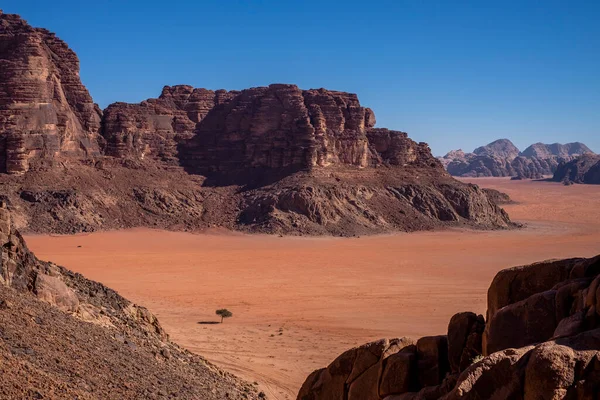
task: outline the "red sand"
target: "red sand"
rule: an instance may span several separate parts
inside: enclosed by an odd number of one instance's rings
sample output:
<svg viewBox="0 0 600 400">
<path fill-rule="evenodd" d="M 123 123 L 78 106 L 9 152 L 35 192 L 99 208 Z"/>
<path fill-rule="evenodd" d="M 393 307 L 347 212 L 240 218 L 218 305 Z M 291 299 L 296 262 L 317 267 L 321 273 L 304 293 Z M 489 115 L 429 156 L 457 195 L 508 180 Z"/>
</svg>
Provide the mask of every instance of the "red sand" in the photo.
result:
<svg viewBox="0 0 600 400">
<path fill-rule="evenodd" d="M 600 253 L 600 186 L 564 186 L 557 183 L 507 180 L 499 178 L 470 179 L 483 187 L 495 188 L 508 193 L 518 204 L 505 206 L 513 220 L 526 223 L 527 227 L 520 230 L 485 232 L 460 230 L 344 239 L 253 236 L 232 233 L 190 234 L 141 229 L 61 237 L 31 236 L 26 238 L 30 247 L 40 258 L 54 261 L 117 290 L 127 298 L 146 306 L 158 316 L 173 340 L 250 381 L 258 381 L 271 399 L 294 398 L 303 380 L 312 370 L 324 366 L 341 352 L 355 345 L 383 337 L 418 336 L 445 333 L 449 318 L 458 311 L 485 312 L 487 288 L 496 272 L 503 268 L 551 258 L 595 255 Z M 235 316 L 218 325 L 197 324 L 201 321 L 218 321 L 214 309 L 229 308 Z"/>
</svg>

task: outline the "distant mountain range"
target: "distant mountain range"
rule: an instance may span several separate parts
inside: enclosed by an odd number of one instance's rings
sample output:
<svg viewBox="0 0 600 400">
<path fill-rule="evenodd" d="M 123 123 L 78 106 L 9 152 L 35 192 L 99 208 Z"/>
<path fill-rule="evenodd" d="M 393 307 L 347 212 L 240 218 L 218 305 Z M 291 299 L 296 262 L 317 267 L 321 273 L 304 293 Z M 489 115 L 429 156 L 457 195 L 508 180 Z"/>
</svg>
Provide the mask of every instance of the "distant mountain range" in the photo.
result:
<svg viewBox="0 0 600 400">
<path fill-rule="evenodd" d="M 466 177 L 515 177 L 535 179 L 554 174 L 561 163 L 566 163 L 576 159 L 582 155 L 588 154 L 593 155 L 593 151 L 584 144 L 579 142 L 563 144 L 556 143 L 552 144 L 536 143 L 521 151 L 508 139 L 500 139 L 483 146 L 479 147 L 471 153 L 466 153 L 461 150 L 452 150 L 444 156 L 438 158 L 451 175 Z"/>
</svg>

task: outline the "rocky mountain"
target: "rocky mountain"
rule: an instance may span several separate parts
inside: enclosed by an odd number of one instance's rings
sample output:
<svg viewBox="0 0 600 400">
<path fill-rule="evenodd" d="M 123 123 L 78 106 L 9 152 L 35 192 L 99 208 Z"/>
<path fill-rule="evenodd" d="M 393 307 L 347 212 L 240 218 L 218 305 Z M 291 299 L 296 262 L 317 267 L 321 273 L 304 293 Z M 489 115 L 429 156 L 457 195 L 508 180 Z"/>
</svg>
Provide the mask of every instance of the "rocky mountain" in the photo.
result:
<svg viewBox="0 0 600 400">
<path fill-rule="evenodd" d="M 519 155 L 520 151 L 510 140 L 506 139 L 500 139 L 483 146 L 476 148 L 473 152 L 476 156 L 485 157 L 492 157 L 506 159 L 511 160 L 515 158 Z"/>
<path fill-rule="evenodd" d="M 447 335 L 423 337 L 417 340 L 403 338 L 377 341 L 347 351 L 334 360 L 328 367 L 315 371 L 307 378 L 298 395 L 298 400 L 347 399 L 398 400 L 459 399 L 598 399 L 600 389 L 600 256 L 590 259 L 573 259 L 549 261 L 500 271 L 493 280 L 488 292 L 487 316 L 466 312 L 455 314 L 449 321 Z"/>
<path fill-rule="evenodd" d="M 526 157 L 547 158 L 556 157 L 563 158 L 567 158 L 575 156 L 579 156 L 585 154 L 594 154 L 585 144 L 578 142 L 572 142 L 574 143 L 561 144 L 557 143 L 551 144 L 536 143 L 530 146 L 521 153 L 521 155 Z"/>
<path fill-rule="evenodd" d="M 130 302 L 114 291 L 55 264 L 38 260 L 28 249 L 23 239 L 12 223 L 12 215 L 3 203 L 0 207 L 0 370 L 2 377 L 0 397 L 8 399 L 42 398 L 65 399 L 119 398 L 244 399 L 257 399 L 263 397 L 254 387 L 219 369 L 201 357 L 184 350 L 170 341 L 155 316 L 146 309 Z"/>
<path fill-rule="evenodd" d="M 559 165 L 553 177 L 554 181 L 569 183 L 577 183 L 600 184 L 600 156 L 588 154 L 577 158 L 569 162 L 564 162 Z"/>
<path fill-rule="evenodd" d="M 74 51 L 48 31 L 30 27 L 19 16 L 0 13 L 0 172 L 1 197 L 13 211 L 19 227 L 30 231 L 67 233 L 139 226 L 196 230 L 212 226 L 271 233 L 351 235 L 398 230 L 408 231 L 456 225 L 490 228 L 512 227 L 509 217 L 478 187 L 452 180 L 424 143 L 415 143 L 404 133 L 375 127 L 375 113 L 360 104 L 355 94 L 321 89 L 302 90 L 294 85 L 279 84 L 239 91 L 211 90 L 182 86 L 165 87 L 159 97 L 136 104 L 114 103 L 101 113 L 79 79 L 79 64 Z"/>
<path fill-rule="evenodd" d="M 451 175 L 455 176 L 472 177 L 488 176 L 501 177 L 510 176 L 515 177 L 537 179 L 554 173 L 561 162 L 568 162 L 584 154 L 594 154 L 585 144 L 577 142 L 564 144 L 547 144 L 537 143 L 530 146 L 522 152 L 507 139 L 500 139 L 489 144 L 475 149 L 473 153 L 465 153 L 461 150 L 450 152 L 439 159 Z"/>
</svg>

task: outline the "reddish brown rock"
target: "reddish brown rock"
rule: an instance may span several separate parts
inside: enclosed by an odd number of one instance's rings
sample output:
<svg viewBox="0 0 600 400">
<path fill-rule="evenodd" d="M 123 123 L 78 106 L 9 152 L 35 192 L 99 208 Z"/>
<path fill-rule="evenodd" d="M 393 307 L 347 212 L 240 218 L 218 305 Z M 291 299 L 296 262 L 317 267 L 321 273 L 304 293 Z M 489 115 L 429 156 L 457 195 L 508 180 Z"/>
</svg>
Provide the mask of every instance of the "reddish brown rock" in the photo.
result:
<svg viewBox="0 0 600 400">
<path fill-rule="evenodd" d="M 441 383 L 450 369 L 448 363 L 448 341 L 446 336 L 430 336 L 421 338 L 417 342 L 417 359 L 418 379 L 420 387 L 435 386 Z"/>
<path fill-rule="evenodd" d="M 79 60 L 72 50 L 52 33 L 44 29 L 32 28 L 17 15 L 0 13 L 0 172 L 22 173 L 38 162 L 52 162 L 58 159 L 79 159 L 94 158 L 100 156 L 99 137 L 101 111 L 93 102 L 87 90 L 82 84 L 79 77 Z"/>
<path fill-rule="evenodd" d="M 417 375 L 418 377 L 416 346 L 411 345 L 392 355 L 387 360 L 381 378 L 381 382 L 379 388 L 379 396 L 383 398 L 392 394 L 410 392 L 418 390 Z"/>
<path fill-rule="evenodd" d="M 473 359 L 482 354 L 482 337 L 485 326 L 485 322 L 483 316 L 468 312 L 455 314 L 451 319 L 448 326 L 448 357 L 451 370 L 452 373 L 459 373 L 471 365 Z"/>
<path fill-rule="evenodd" d="M 449 323 L 447 349 L 445 336 L 420 338 L 414 350 L 409 346 L 387 358 L 382 374 L 378 377 L 379 387 L 374 382 L 375 372 L 369 369 L 368 379 L 358 379 L 352 398 L 395 400 L 516 399 L 532 400 L 543 399 L 596 399 L 600 394 L 600 290 L 600 256 L 589 259 L 571 259 L 540 263 L 501 271 L 496 276 L 488 293 L 491 319 L 485 325 L 488 356 L 471 358 L 472 349 L 481 349 L 483 322 L 482 317 L 471 313 L 461 313 L 454 316 Z M 310 384 L 302 388 L 310 399 L 328 399 L 320 396 L 311 397 Z"/>
<path fill-rule="evenodd" d="M 179 165 L 178 150 L 178 144 L 193 136 L 198 123 L 216 106 L 230 99 L 237 92 L 215 91 L 182 86 L 164 87 L 161 96 L 157 99 L 149 99 L 139 104 L 116 103 L 112 104 L 105 110 L 103 118 L 103 134 L 107 143 L 106 154 L 118 158 L 151 159 L 164 162 L 171 165 Z"/>
</svg>

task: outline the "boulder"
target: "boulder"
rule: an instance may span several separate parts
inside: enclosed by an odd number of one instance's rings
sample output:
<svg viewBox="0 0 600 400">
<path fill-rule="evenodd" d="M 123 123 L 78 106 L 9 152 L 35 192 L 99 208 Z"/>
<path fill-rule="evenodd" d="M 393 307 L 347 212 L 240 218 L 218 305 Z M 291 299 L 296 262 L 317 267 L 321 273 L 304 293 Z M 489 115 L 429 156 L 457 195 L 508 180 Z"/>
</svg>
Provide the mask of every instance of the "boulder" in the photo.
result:
<svg viewBox="0 0 600 400">
<path fill-rule="evenodd" d="M 485 322 L 483 316 L 470 312 L 457 313 L 452 317 L 448 326 L 448 356 L 451 372 L 454 374 L 459 373 L 471 365 L 473 359 L 482 354 L 482 337 L 485 326 Z"/>
</svg>

